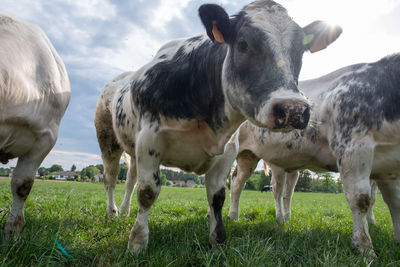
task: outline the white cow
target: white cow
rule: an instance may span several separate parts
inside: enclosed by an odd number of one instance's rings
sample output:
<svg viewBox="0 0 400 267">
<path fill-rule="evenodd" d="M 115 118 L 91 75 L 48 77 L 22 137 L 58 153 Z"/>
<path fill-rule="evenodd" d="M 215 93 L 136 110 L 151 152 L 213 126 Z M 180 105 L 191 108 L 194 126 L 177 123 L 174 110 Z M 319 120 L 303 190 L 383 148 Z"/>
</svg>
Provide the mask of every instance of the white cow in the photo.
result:
<svg viewBox="0 0 400 267">
<path fill-rule="evenodd" d="M 345 194 L 353 216 L 353 245 L 362 252 L 368 249 L 373 257 L 372 243 L 368 230 L 367 218 L 373 204 L 377 188 L 370 186 L 370 179 L 375 180 L 391 213 L 396 240 L 400 241 L 400 107 L 400 54 L 394 54 L 374 63 L 352 65 L 316 79 L 302 82 L 298 85 L 314 104 L 309 127 L 303 130 L 295 130 L 289 133 L 275 133 L 246 122 L 241 126 L 236 134 L 240 144 L 237 160 L 238 164 L 237 174 L 233 180 L 231 198 L 230 217 L 237 218 L 239 197 L 245 181 L 254 169 L 259 159 L 264 159 L 272 168 L 276 191 L 277 220 L 283 221 L 290 216 L 290 200 L 297 177 L 297 169 L 310 169 L 316 171 L 339 171 L 344 187 Z M 282 198 L 285 178 L 288 184 L 288 189 Z M 286 207 L 282 208 L 281 200 Z"/>
<path fill-rule="evenodd" d="M 24 214 L 24 206 L 33 184 L 35 173 L 43 160 L 55 144 L 58 134 L 59 125 L 70 100 L 70 84 L 63 62 L 46 36 L 41 29 L 34 25 L 16 20 L 8 16 L 0 14 L 0 162 L 7 163 L 9 159 L 18 158 L 17 165 L 13 173 L 11 184 L 13 199 L 11 212 L 5 226 L 5 235 L 7 239 L 13 231 L 16 238 L 23 227 Z"/>
<path fill-rule="evenodd" d="M 118 76 L 104 87 L 97 105 L 95 120 L 96 130 L 104 164 L 105 186 L 108 196 L 107 214 L 117 215 L 118 211 L 114 199 L 114 192 L 121 154 L 124 150 L 132 156 L 128 177 L 126 195 L 121 209 L 128 213 L 133 187 L 138 176 L 138 214 L 130 235 L 128 246 L 130 251 L 138 252 L 148 244 L 148 214 L 161 189 L 159 165 L 178 167 L 186 171 L 205 175 L 208 201 L 210 209 L 210 244 L 223 243 L 226 238 L 221 212 L 225 197 L 225 179 L 237 153 L 234 145 L 225 146 L 232 135 L 246 118 L 261 126 L 280 131 L 306 127 L 309 117 L 308 102 L 298 89 L 296 83 L 301 66 L 302 54 L 306 51 L 314 52 L 323 49 L 341 34 L 340 27 L 330 27 L 319 21 L 302 28 L 293 21 L 282 6 L 272 1 L 258 0 L 244 7 L 238 15 L 230 18 L 221 6 L 210 4 L 199 7 L 199 14 L 209 37 L 199 36 L 167 43 L 157 53 L 152 61 L 134 73 L 130 72 Z"/>
</svg>

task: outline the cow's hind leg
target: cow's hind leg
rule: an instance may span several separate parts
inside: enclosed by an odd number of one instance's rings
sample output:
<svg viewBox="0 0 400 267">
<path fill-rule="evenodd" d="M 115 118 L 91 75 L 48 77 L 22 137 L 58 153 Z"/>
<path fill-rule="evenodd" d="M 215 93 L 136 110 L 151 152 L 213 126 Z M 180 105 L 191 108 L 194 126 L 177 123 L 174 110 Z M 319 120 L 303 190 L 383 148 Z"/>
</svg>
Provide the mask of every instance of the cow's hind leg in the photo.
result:
<svg viewBox="0 0 400 267">
<path fill-rule="evenodd" d="M 297 170 L 292 172 L 287 172 L 286 175 L 286 184 L 283 197 L 283 215 L 284 221 L 286 221 L 291 218 L 291 202 L 294 190 L 298 180 L 299 175 Z"/>
<path fill-rule="evenodd" d="M 38 138 L 30 152 L 20 157 L 19 158 L 15 169 L 12 176 L 11 187 L 13 197 L 13 201 L 10 214 L 5 226 L 4 234 L 6 239 L 10 238 L 13 232 L 14 240 L 18 237 L 22 229 L 24 218 L 24 210 L 25 202 L 33 186 L 35 174 L 41 163 L 54 145 L 56 140 L 54 137 L 58 134 L 46 134 Z"/>
<path fill-rule="evenodd" d="M 137 179 L 136 166 L 136 161 L 135 157 L 131 157 L 130 159 L 126 159 L 129 169 L 127 174 L 127 178 L 125 186 L 125 193 L 123 201 L 121 205 L 120 206 L 120 214 L 123 215 L 129 216 L 130 212 L 130 205 L 133 191 L 135 187 Z"/>
<path fill-rule="evenodd" d="M 107 201 L 106 216 L 118 216 L 118 209 L 115 202 L 114 194 L 118 175 L 119 171 L 120 158 L 123 150 L 119 149 L 112 151 L 104 153 L 102 152 L 102 158 L 104 166 L 104 186 L 107 193 Z"/>
<path fill-rule="evenodd" d="M 106 216 L 118 216 L 118 209 L 115 203 L 114 194 L 115 189 L 117 180 L 117 176 L 119 171 L 119 164 L 122 152 L 123 151 L 118 142 L 113 130 L 112 125 L 112 121 L 111 116 L 102 105 L 103 104 L 99 103 L 96 110 L 95 119 L 95 123 L 98 141 L 100 147 L 104 168 L 104 183 L 105 189 L 107 193 L 107 201 Z"/>
<path fill-rule="evenodd" d="M 388 206 L 391 214 L 394 231 L 396 241 L 400 243 L 400 180 L 386 180 L 382 181 L 378 180 L 376 181 L 382 194 L 383 199 Z"/>
<path fill-rule="evenodd" d="M 256 167 L 259 160 L 251 151 L 246 150 L 238 154 L 237 159 L 237 165 L 232 175 L 232 179 L 230 195 L 231 200 L 230 205 L 229 213 L 228 217 L 234 220 L 238 220 L 239 214 L 239 206 L 240 196 L 246 182 L 254 171 Z"/>
<path fill-rule="evenodd" d="M 272 173 L 272 177 L 271 181 L 273 194 L 274 195 L 276 214 L 276 220 L 281 224 L 285 223 L 284 211 L 283 202 L 283 197 L 285 189 L 286 181 L 286 174 L 284 170 L 278 167 L 271 164 L 270 165 Z"/>
</svg>

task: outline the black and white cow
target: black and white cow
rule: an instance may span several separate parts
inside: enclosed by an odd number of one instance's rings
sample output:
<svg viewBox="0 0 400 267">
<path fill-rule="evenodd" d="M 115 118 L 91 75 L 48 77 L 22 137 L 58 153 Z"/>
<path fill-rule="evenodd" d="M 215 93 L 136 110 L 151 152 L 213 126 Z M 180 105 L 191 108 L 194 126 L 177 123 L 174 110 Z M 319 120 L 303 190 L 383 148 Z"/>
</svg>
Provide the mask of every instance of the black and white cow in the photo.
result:
<svg viewBox="0 0 400 267">
<path fill-rule="evenodd" d="M 43 160 L 55 144 L 58 134 L 59 125 L 70 100 L 70 84 L 64 64 L 45 34 L 37 26 L 16 20 L 0 13 L 0 162 L 4 164 L 13 158 L 19 158 L 12 176 L 11 186 L 13 197 L 11 212 L 5 226 L 5 235 L 7 239 L 13 231 L 16 238 L 22 229 L 24 217 L 24 206 L 33 184 L 36 171 Z"/>
<path fill-rule="evenodd" d="M 391 213 L 396 240 L 400 241 L 400 105 L 400 54 L 393 54 L 374 63 L 351 65 L 316 79 L 300 82 L 299 87 L 314 105 L 309 127 L 303 130 L 295 130 L 289 133 L 274 133 L 245 121 L 236 134 L 240 144 L 237 160 L 238 164 L 237 174 L 233 181 L 231 197 L 230 217 L 237 219 L 239 197 L 245 181 L 256 166 L 259 159 L 263 159 L 271 166 L 273 173 L 275 186 L 281 191 L 276 193 L 281 196 L 285 181 L 289 189 L 283 197 L 284 211 L 290 212 L 290 200 L 297 177 L 297 169 L 310 169 L 316 171 L 339 171 L 344 185 L 345 194 L 353 216 L 353 245 L 362 252 L 373 248 L 368 229 L 367 216 L 370 211 L 370 219 L 373 223 L 372 206 L 374 202 L 377 188 L 369 183 L 376 182 Z M 277 219 L 283 221 L 291 214 L 278 214 L 278 210 L 282 210 L 279 198 L 277 204 Z M 373 249 L 370 254 L 374 255 Z"/>
<path fill-rule="evenodd" d="M 304 51 L 309 50 L 314 52 L 324 48 L 341 34 L 340 27 L 329 27 L 321 22 L 315 22 L 304 28 L 299 27 L 289 16 L 282 6 L 272 1 L 259 0 L 244 7 L 240 13 L 230 19 L 222 7 L 210 4 L 199 7 L 199 14 L 209 37 L 201 36 L 169 42 L 158 51 L 153 60 L 136 72 L 124 73 L 105 85 L 97 105 L 95 122 L 105 170 L 105 187 L 108 194 L 107 214 L 118 214 L 114 199 L 114 192 L 121 154 L 125 150 L 131 157 L 124 201 L 121 206 L 122 213 L 128 213 L 133 188 L 138 176 L 138 214 L 130 235 L 128 246 L 130 251 L 137 252 L 148 244 L 148 214 L 152 205 L 159 195 L 161 184 L 158 165 L 174 166 L 188 172 L 205 173 L 208 203 L 211 211 L 210 222 L 210 241 L 211 245 L 224 242 L 226 238 L 221 212 L 225 197 L 225 181 L 228 171 L 220 172 L 233 163 L 236 154 L 235 145 L 224 146 L 245 118 L 260 126 L 280 131 L 287 131 L 297 128 L 305 128 L 309 119 L 309 107 L 307 101 L 297 88 L 297 81 Z"/>
</svg>

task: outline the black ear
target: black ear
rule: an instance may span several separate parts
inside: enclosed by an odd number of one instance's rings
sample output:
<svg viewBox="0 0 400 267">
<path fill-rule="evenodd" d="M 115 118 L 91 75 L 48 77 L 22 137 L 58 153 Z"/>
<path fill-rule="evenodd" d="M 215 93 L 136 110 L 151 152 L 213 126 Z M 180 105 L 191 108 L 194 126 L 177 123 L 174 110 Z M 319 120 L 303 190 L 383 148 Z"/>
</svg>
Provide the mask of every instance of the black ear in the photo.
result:
<svg viewBox="0 0 400 267">
<path fill-rule="evenodd" d="M 199 14 L 200 18 L 206 29 L 207 34 L 212 41 L 216 41 L 220 43 L 223 43 L 230 38 L 230 22 L 229 17 L 225 10 L 221 6 L 213 4 L 205 4 L 199 7 Z"/>
<path fill-rule="evenodd" d="M 305 39 L 303 40 L 303 44 L 309 49 L 311 53 L 313 53 L 324 49 L 338 38 L 342 32 L 342 28 L 339 26 L 332 26 L 322 21 L 315 21 L 302 28 L 306 35 Z"/>
</svg>

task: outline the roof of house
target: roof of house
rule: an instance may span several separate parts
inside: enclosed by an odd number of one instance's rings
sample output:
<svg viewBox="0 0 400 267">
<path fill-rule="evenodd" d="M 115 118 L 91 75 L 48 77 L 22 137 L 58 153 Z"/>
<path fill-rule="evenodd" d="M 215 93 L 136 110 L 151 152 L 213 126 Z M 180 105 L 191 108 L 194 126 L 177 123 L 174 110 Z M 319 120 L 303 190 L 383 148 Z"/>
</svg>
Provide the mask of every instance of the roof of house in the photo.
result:
<svg viewBox="0 0 400 267">
<path fill-rule="evenodd" d="M 59 172 L 52 173 L 52 175 L 67 176 L 74 176 L 79 175 L 79 172 L 63 171 Z"/>
</svg>

